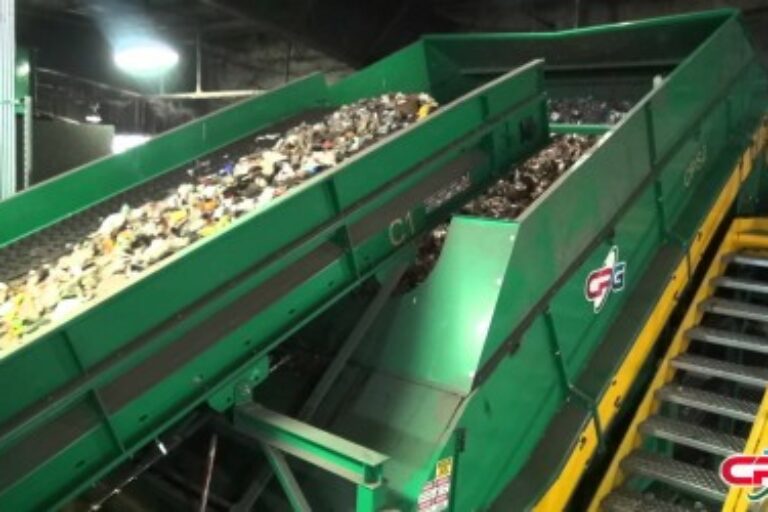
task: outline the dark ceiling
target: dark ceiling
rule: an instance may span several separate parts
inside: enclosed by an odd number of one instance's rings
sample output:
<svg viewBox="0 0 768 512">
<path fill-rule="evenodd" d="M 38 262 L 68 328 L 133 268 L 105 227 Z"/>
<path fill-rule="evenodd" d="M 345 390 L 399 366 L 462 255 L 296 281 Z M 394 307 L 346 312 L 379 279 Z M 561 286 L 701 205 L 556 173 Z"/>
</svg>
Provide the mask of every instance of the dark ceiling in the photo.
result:
<svg viewBox="0 0 768 512">
<path fill-rule="evenodd" d="M 111 60 L 111 40 L 120 37 L 120 33 L 142 30 L 149 26 L 182 49 L 182 62 L 185 54 L 194 53 L 194 42 L 199 33 L 207 52 L 220 54 L 236 61 L 239 54 L 257 47 L 266 34 L 303 44 L 352 66 L 363 65 L 408 43 L 423 33 L 453 30 L 456 24 L 447 17 L 438 14 L 440 4 L 451 5 L 445 0 L 337 0 L 320 2 L 316 0 L 150 0 L 128 2 L 113 0 L 24 0 L 18 8 L 18 32 L 20 44 L 37 49 L 38 64 L 77 75 L 129 86 L 128 78 L 113 75 Z"/>
<path fill-rule="evenodd" d="M 187 101 L 181 108 L 168 110 L 163 102 L 160 124 L 149 123 L 142 112 L 160 112 L 156 99 L 152 108 L 139 107 L 134 90 L 150 95 L 158 92 L 193 91 L 196 86 L 196 43 L 199 39 L 203 62 L 202 88 L 210 92 L 233 86 L 220 84 L 226 65 L 251 72 L 233 87 L 262 88 L 257 76 L 265 73 L 252 62 L 277 44 L 289 50 L 277 56 L 273 67 L 290 66 L 292 45 L 311 48 L 353 68 L 365 65 L 417 39 L 421 34 L 461 30 L 547 30 L 567 28 L 575 25 L 616 21 L 668 13 L 730 5 L 741 7 L 760 47 L 768 49 L 768 31 L 763 30 L 768 14 L 767 0 L 507 0 L 17 0 L 18 44 L 33 50 L 36 66 L 58 72 L 38 81 L 36 104 L 40 111 L 80 120 L 97 101 L 106 113 L 105 120 L 123 129 L 162 130 L 221 105 Z M 180 64 L 163 84 L 142 82 L 117 71 L 112 61 L 112 47 L 124 34 L 152 31 L 173 45 L 181 54 Z M 83 85 L 83 78 L 110 85 L 98 92 L 98 84 Z M 310 63 L 301 73 L 314 69 Z"/>
<path fill-rule="evenodd" d="M 747 13 L 767 9 L 763 0 L 714 1 L 648 0 L 643 2 L 608 0 L 165 0 L 19 0 L 18 29 L 21 44 L 38 49 L 39 64 L 82 76 L 96 78 L 110 78 L 109 82 L 128 84 L 126 77 L 112 76 L 110 39 L 118 38 L 121 32 L 139 31 L 150 27 L 182 49 L 182 61 L 194 52 L 194 42 L 199 32 L 207 52 L 220 55 L 235 61 L 245 53 L 259 47 L 266 35 L 305 45 L 353 67 L 364 65 L 414 40 L 424 33 L 460 30 L 506 29 L 539 30 L 563 28 L 579 22 L 581 11 L 602 11 L 602 19 L 593 21 L 615 21 L 634 13 L 644 16 L 693 8 L 710 8 L 720 4 L 742 5 Z"/>
<path fill-rule="evenodd" d="M 187 102 L 179 108 L 176 101 L 170 112 L 157 100 L 148 108 L 135 99 L 134 91 L 151 95 L 160 92 L 194 91 L 196 87 L 196 46 L 199 38 L 203 62 L 201 89 L 212 92 L 225 87 L 218 84 L 223 67 L 231 64 L 252 74 L 234 87 L 260 87 L 256 75 L 265 71 L 254 67 L 253 59 L 265 53 L 270 46 L 310 48 L 351 67 L 359 67 L 415 40 L 422 33 L 454 30 L 458 24 L 439 13 L 441 8 L 457 4 L 455 0 L 203 0 L 25 0 L 17 2 L 17 38 L 21 46 L 31 49 L 37 70 L 36 105 L 37 112 L 80 120 L 97 104 L 105 121 L 127 130 L 159 131 L 216 108 L 222 103 Z M 180 65 L 162 81 L 136 79 L 118 71 L 113 63 L 113 48 L 123 37 L 148 31 L 167 41 L 180 52 Z M 109 85 L 103 89 L 82 79 Z M 162 119 L 158 124 L 145 116 Z"/>
</svg>

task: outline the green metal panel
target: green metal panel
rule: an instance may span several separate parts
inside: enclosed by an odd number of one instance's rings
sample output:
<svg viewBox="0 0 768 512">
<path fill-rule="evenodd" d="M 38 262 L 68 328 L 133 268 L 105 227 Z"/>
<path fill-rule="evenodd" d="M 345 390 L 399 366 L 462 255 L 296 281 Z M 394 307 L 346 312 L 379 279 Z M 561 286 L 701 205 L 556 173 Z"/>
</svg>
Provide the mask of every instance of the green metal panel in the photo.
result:
<svg viewBox="0 0 768 512">
<path fill-rule="evenodd" d="M 616 130 L 600 142 L 589 159 L 578 165 L 547 196 L 547 204 L 558 204 L 557 208 L 531 208 L 520 220 L 515 246 L 496 310 L 506 312 L 494 316 L 479 364 L 486 364 L 499 347 L 534 304 L 531 297 L 541 297 L 585 249 L 626 202 L 634 189 L 640 185 L 649 172 L 649 156 L 647 151 L 645 119 L 638 107 Z M 595 269 L 595 263 L 604 259 L 605 254 L 595 254 L 588 263 Z M 547 254 L 551 256 L 542 262 L 540 254 Z M 583 287 L 576 287 L 581 300 Z M 518 293 L 520 289 L 526 290 L 525 294 Z M 571 220 L 567 223 L 562 222 L 563 218 Z M 542 237 L 541 233 L 548 233 L 548 237 Z"/>
<path fill-rule="evenodd" d="M 629 64 L 633 62 L 671 61 L 684 58 L 693 52 L 701 42 L 728 18 L 738 12 L 729 8 L 691 14 L 687 14 L 553 32 L 497 33 L 480 33 L 457 36 L 451 35 L 431 35 L 424 38 L 426 42 L 434 44 L 454 61 L 462 63 L 467 70 L 498 69 L 506 67 L 511 58 L 517 63 L 545 56 L 550 65 L 572 68 L 621 67 L 616 64 Z M 514 52 L 510 52 L 510 44 L 514 44 Z"/>
<path fill-rule="evenodd" d="M 584 165 L 603 169 L 603 174 L 591 182 L 600 195 L 580 194 L 583 199 L 569 201 L 589 205 L 592 214 L 605 212 L 605 216 L 589 230 L 581 219 L 567 227 L 571 230 L 593 234 L 603 231 L 602 242 L 552 297 L 549 307 L 571 383 L 576 382 L 587 359 L 595 353 L 605 332 L 626 307 L 625 300 L 631 290 L 639 284 L 653 256 L 672 239 L 674 244 L 690 241 L 747 142 L 744 136 L 735 144 L 727 144 L 731 133 L 751 133 L 756 126 L 757 117 L 764 112 L 766 95 L 764 76 L 754 61 L 754 51 L 748 47 L 737 17 L 731 17 L 669 76 L 660 90 L 653 91 L 638 107 L 633 117 L 621 125 Z M 591 315 L 583 295 L 584 280 L 589 271 L 599 267 L 609 247 L 615 244 L 620 248 L 620 258 L 627 261 L 626 291 L 612 296 L 598 316 Z M 505 474 L 485 489 L 484 501 L 494 496 L 519 469 L 537 442 L 527 437 L 520 440 L 514 459 L 504 462 Z M 559 251 L 573 258 L 580 250 L 577 240 L 560 230 L 539 228 L 538 234 L 545 232 L 553 234 Z M 611 183 L 610 173 L 630 171 L 639 159 L 637 181 L 623 191 L 620 183 Z M 638 131 L 628 139 L 620 139 L 635 120 L 642 120 L 655 143 Z M 629 152 L 634 146 L 634 155 L 606 155 L 608 148 L 623 148 Z M 609 220 L 621 202 L 631 207 L 615 221 Z M 542 403 L 542 414 L 551 415 L 558 409 Z M 731 105 L 752 103 L 735 115 Z M 644 174 L 657 177 L 657 182 L 642 183 Z M 632 190 L 644 186 L 644 192 L 632 199 Z M 537 495 L 533 493 L 527 500 L 528 507 L 536 503 Z M 735 48 L 741 52 L 742 58 L 730 59 Z M 576 210 L 563 218 L 578 219 Z M 657 100 L 674 95 L 676 101 Z M 603 385 L 608 387 L 610 375 L 606 375 Z M 556 201 L 560 209 L 568 200 Z M 470 490 L 465 498 L 473 504 Z M 502 369 L 492 380 L 501 379 Z M 663 125 L 663 135 L 656 129 Z M 584 169 L 574 174 L 585 174 Z"/>
<path fill-rule="evenodd" d="M 492 312 L 498 300 L 504 276 L 519 228 L 516 224 L 464 217 L 454 217 L 440 259 L 428 278 L 419 288 L 393 300 L 375 330 L 385 341 L 375 360 L 365 362 L 385 371 L 394 373 L 405 378 L 432 383 L 443 390 L 466 396 L 471 390 L 492 317 Z M 387 341 L 405 335 L 398 327 L 408 325 L 407 338 L 420 341 L 410 343 L 392 343 Z"/>
</svg>

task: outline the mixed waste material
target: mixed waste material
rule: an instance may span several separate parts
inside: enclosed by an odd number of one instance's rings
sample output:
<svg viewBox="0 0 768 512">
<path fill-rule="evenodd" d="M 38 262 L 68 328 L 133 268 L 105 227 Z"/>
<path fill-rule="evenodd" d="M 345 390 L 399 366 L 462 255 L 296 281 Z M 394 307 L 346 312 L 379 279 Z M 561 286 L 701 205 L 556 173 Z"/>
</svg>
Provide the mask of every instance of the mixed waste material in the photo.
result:
<svg viewBox="0 0 768 512">
<path fill-rule="evenodd" d="M 282 134 L 262 135 L 252 142 L 255 151 L 227 161 L 218 169 L 196 167 L 188 170 L 188 179 L 167 193 L 163 199 L 133 206 L 125 205 L 102 220 L 100 226 L 83 239 L 68 245 L 62 256 L 6 283 L 0 283 L 0 355 L 24 343 L 26 337 L 47 324 L 59 322 L 90 304 L 119 290 L 163 260 L 202 239 L 216 234 L 240 217 L 264 205 L 317 175 L 333 169 L 347 159 L 385 137 L 426 117 L 438 107 L 436 101 L 427 94 L 393 93 L 359 101 L 341 107 L 315 123 L 303 123 Z"/>
</svg>

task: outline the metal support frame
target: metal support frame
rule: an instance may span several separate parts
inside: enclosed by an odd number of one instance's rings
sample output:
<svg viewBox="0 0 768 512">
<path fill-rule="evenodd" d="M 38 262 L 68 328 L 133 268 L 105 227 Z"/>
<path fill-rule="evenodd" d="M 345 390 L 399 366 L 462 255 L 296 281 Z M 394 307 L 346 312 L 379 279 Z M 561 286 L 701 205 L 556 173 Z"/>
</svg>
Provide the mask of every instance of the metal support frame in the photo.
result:
<svg viewBox="0 0 768 512">
<path fill-rule="evenodd" d="M 270 410 L 258 404 L 251 404 L 236 407 L 234 413 L 234 424 L 239 431 L 257 440 L 265 446 L 265 452 L 295 511 L 309 510 L 301 507 L 308 506 L 283 456 L 284 452 L 325 470 L 350 482 L 357 486 L 357 511 L 374 511 L 381 501 L 383 488 L 383 468 L 389 458 L 385 455 L 295 419 Z M 241 509 L 239 505 L 234 509 Z"/>
<path fill-rule="evenodd" d="M 186 419 L 174 430 L 154 440 L 154 449 L 147 448 L 147 452 L 139 455 L 136 459 L 135 464 L 123 469 L 116 475 L 115 482 L 107 487 L 109 491 L 97 495 L 90 503 L 88 510 L 93 511 L 101 509 L 107 501 L 119 495 L 125 487 L 129 485 L 140 477 L 146 477 L 146 472 L 200 429 L 210 418 L 210 414 L 194 414 Z"/>
<path fill-rule="evenodd" d="M 386 302 L 399 282 L 408 265 L 403 263 L 396 268 L 381 286 L 359 320 L 314 388 L 298 415 L 299 419 L 308 420 L 312 418 L 317 409 L 328 393 L 343 369 L 378 316 Z"/>
<path fill-rule="evenodd" d="M 196 73 L 195 92 L 199 93 L 203 92 L 202 85 L 202 36 L 199 27 L 196 32 L 195 45 L 196 69 Z"/>
<path fill-rule="evenodd" d="M 15 0 L 0 0 L 0 200 L 12 196 L 16 191 L 16 174 L 17 170 L 16 155 L 16 109 L 15 86 L 16 73 L 15 16 Z"/>
<path fill-rule="evenodd" d="M 598 409 L 598 402 L 596 397 L 591 396 L 576 385 L 569 374 L 567 366 L 562 354 L 559 341 L 550 309 L 548 306 L 544 313 L 544 317 L 552 356 L 558 368 L 558 372 L 561 380 L 561 384 L 566 395 L 573 395 L 581 401 L 592 414 L 595 425 L 595 431 L 599 453 L 603 453 L 606 449 L 602 426 Z"/>
<path fill-rule="evenodd" d="M 192 92 L 170 93 L 161 92 L 153 97 L 157 99 L 178 100 L 230 99 L 245 98 L 265 93 L 267 91 L 260 89 L 226 90 L 224 91 L 203 91 L 203 59 L 202 54 L 203 50 L 202 35 L 198 27 L 196 34 L 195 41 L 195 90 Z"/>
<path fill-rule="evenodd" d="M 302 512 L 310 512 L 311 508 L 284 456 L 281 452 L 266 444 L 262 444 L 263 450 L 281 485 L 285 492 L 291 506 L 295 511 Z"/>
<path fill-rule="evenodd" d="M 199 512 L 206 512 L 209 498 L 214 466 L 216 457 L 218 442 L 218 437 L 215 432 L 211 437 L 207 461 L 204 481 L 201 496 L 201 500 L 199 510 Z"/>
<path fill-rule="evenodd" d="M 23 188 L 26 189 L 32 185 L 33 159 L 33 110 L 32 99 L 29 95 L 24 98 L 23 117 L 23 125 L 24 129 L 23 138 Z"/>
<path fill-rule="evenodd" d="M 593 124 L 553 123 L 550 126 L 550 133 L 567 134 L 571 134 L 575 133 L 587 135 L 595 135 L 600 136 L 606 133 L 612 129 L 612 125 L 602 124 Z"/>
<path fill-rule="evenodd" d="M 307 421 L 312 418 L 320 405 L 377 317 L 381 310 L 399 282 L 407 267 L 407 263 L 400 263 L 387 277 L 358 321 L 313 389 L 309 397 L 300 410 L 297 416 L 299 420 Z M 272 474 L 267 468 L 263 473 L 262 471 L 245 492 L 235 508 L 241 511 L 250 511 L 271 480 Z"/>
</svg>

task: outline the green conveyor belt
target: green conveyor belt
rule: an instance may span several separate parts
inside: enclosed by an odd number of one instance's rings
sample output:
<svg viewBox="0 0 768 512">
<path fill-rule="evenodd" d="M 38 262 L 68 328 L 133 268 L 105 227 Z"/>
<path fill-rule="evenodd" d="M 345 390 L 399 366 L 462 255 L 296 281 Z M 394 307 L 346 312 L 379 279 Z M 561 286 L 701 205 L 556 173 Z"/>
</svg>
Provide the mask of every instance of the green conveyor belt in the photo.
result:
<svg viewBox="0 0 768 512">
<path fill-rule="evenodd" d="M 315 75 L 187 125 L 123 154 L 96 162 L 0 203 L 0 257 L 24 269 L 26 247 L 49 244 L 54 236 L 73 237 L 132 194 L 148 197 L 192 162 L 298 116 L 391 91 L 429 92 L 442 108 L 426 119 L 378 143 L 209 238 L 174 255 L 139 280 L 73 318 L 36 333 L 36 339 L 0 361 L 0 388 L 13 391 L 13 398 L 0 401 L 0 510 L 50 510 L 68 501 L 199 406 L 207 404 L 224 413 L 268 376 L 267 356 L 272 349 L 371 277 L 383 274 L 413 257 L 412 242 L 449 216 L 506 169 L 548 142 L 545 87 L 555 95 L 594 90 L 623 90 L 640 100 L 625 119 L 602 135 L 595 148 L 515 222 L 461 217 L 453 219 L 443 257 L 426 283 L 388 303 L 359 357 L 370 373 L 358 390 L 332 388 L 327 400 L 339 413 L 328 429 L 391 458 L 384 469 L 386 485 L 376 481 L 378 505 L 369 502 L 359 511 L 389 505 L 410 509 L 450 457 L 451 505 L 455 511 L 486 509 L 521 472 L 555 414 L 575 397 L 571 382 L 579 376 L 658 254 L 694 236 L 696 227 L 767 104 L 765 78 L 735 11 L 713 12 L 549 34 L 492 34 L 430 36 L 330 87 Z M 585 276 L 603 265 L 614 245 L 627 265 L 626 289 L 598 309 L 584 298 Z M 244 424 L 273 436 L 277 424 L 296 434 L 296 423 L 247 406 L 234 415 Z M 685 173 L 704 147 L 707 157 L 690 176 Z M 307 428 L 336 449 L 350 445 Z M 656 89 L 650 84 L 660 72 L 664 78 Z M 536 481 L 543 491 L 547 476 Z"/>
<path fill-rule="evenodd" d="M 120 291 L 95 303 L 76 316 L 34 332 L 23 346 L 0 360 L 0 385 L 11 386 L 34 374 L 34 385 L 20 387 L 16 397 L 0 406 L 0 460 L 8 463 L 0 473 L 0 508 L 23 509 L 52 506 L 107 471 L 205 399 L 234 393 L 234 385 L 260 368 L 268 350 L 382 267 L 408 254 L 406 244 L 439 221 L 496 173 L 545 142 L 547 134 L 540 62 L 510 72 L 475 89 L 445 91 L 445 69 L 438 80 L 431 76 L 423 45 L 416 45 L 385 65 L 376 65 L 330 88 L 316 75 L 177 129 L 128 152 L 78 169 L 0 204 L 0 252 L 8 264 L 5 275 L 18 274 L 90 230 L 124 202 L 143 201 L 173 185 L 196 159 L 215 157 L 262 130 L 274 131 L 317 110 L 392 91 L 431 92 L 445 105 L 438 113 L 368 148 L 337 167 L 236 221 L 231 227 L 172 256 Z M 469 184 L 426 211 L 425 202 L 460 179 L 469 178 Z M 45 439 L 43 445 L 29 446 L 30 439 Z M 393 77 L 381 81 L 382 69 Z M 36 258 L 26 256 L 34 248 Z"/>
<path fill-rule="evenodd" d="M 204 160 L 209 163 L 208 167 L 215 173 L 229 161 L 236 160 L 236 156 L 250 154 L 260 146 L 252 141 L 260 135 L 283 132 L 288 128 L 304 122 L 310 123 L 316 121 L 330 110 L 326 108 L 311 110 L 290 117 L 232 143 L 212 153 L 200 156 L 193 161 L 152 178 L 73 214 L 16 241 L 6 244 L 0 248 L 0 261 L 4 262 L 0 270 L 0 282 L 9 282 L 15 279 L 24 278 L 30 270 L 35 270 L 45 263 L 50 263 L 62 255 L 67 251 L 67 244 L 78 242 L 97 229 L 104 218 L 120 209 L 122 205 L 138 206 L 151 201 L 156 201 L 167 197 L 168 190 L 176 188 L 179 184 L 191 181 L 188 171 Z"/>
</svg>

